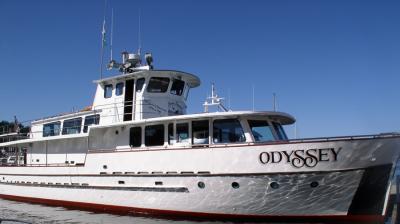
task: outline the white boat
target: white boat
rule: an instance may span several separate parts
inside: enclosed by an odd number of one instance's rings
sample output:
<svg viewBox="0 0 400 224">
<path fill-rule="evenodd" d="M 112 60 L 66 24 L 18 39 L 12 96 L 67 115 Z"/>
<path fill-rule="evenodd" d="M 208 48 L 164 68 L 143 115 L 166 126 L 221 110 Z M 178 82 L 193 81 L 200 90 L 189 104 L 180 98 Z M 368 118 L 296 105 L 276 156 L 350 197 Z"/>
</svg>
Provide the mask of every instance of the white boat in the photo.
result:
<svg viewBox="0 0 400 224">
<path fill-rule="evenodd" d="M 385 215 L 394 172 L 399 155 L 400 136 L 396 134 L 288 140 L 282 126 L 293 124 L 296 120 L 290 115 L 282 112 L 268 111 L 207 112 L 195 114 L 186 114 L 186 102 L 190 89 L 200 85 L 199 77 L 185 72 L 153 69 L 151 55 L 146 55 L 146 65 L 142 65 L 140 55 L 123 53 L 123 63 L 111 62 L 109 66 L 120 69 L 121 74 L 95 81 L 97 88 L 92 107 L 82 111 L 36 120 L 31 123 L 31 131 L 26 139 L 0 143 L 0 148 L 9 147 L 15 148 L 14 166 L 6 165 L 0 167 L 0 198 L 54 205 L 112 212 L 153 214 L 191 217 L 276 220 L 294 220 L 303 219 L 363 222 L 382 222 Z M 219 104 L 218 99 L 213 95 L 212 102 L 204 105 Z"/>
</svg>

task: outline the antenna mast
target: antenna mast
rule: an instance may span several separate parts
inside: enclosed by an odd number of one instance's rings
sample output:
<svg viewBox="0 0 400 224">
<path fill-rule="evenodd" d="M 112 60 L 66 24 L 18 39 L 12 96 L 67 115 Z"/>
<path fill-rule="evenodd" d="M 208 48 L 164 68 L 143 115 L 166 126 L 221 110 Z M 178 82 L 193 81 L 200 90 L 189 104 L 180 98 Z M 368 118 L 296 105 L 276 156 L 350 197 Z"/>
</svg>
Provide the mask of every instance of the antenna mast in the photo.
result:
<svg viewBox="0 0 400 224">
<path fill-rule="evenodd" d="M 224 100 L 224 98 L 222 98 L 218 97 L 217 92 L 216 92 L 214 83 L 212 83 L 211 96 L 212 97 L 207 97 L 207 98 L 203 105 L 204 107 L 204 112 L 209 112 L 209 107 L 212 106 L 216 106 L 221 110 L 225 112 L 229 110 L 222 104 L 222 100 Z"/>
<path fill-rule="evenodd" d="M 101 52 L 101 56 L 100 71 L 100 79 L 102 79 L 103 75 L 103 69 L 104 49 L 106 38 L 105 36 L 106 34 L 105 26 L 106 22 L 106 10 L 107 0 L 104 1 L 103 19 L 103 23 L 102 30 L 101 34 L 102 34 Z"/>
</svg>

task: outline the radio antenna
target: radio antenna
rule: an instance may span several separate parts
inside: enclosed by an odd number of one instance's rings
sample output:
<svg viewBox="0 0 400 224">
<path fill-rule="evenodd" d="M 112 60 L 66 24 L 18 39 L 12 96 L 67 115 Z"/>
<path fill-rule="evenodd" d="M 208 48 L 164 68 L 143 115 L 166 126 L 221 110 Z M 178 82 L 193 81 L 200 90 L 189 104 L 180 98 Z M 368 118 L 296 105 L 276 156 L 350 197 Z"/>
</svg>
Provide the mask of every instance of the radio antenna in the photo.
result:
<svg viewBox="0 0 400 224">
<path fill-rule="evenodd" d="M 100 79 L 102 79 L 103 75 L 103 70 L 104 48 L 106 41 L 106 31 L 105 27 L 106 23 L 106 10 L 107 0 L 104 1 L 103 19 L 102 32 L 101 31 L 102 36 L 101 51 L 101 55 L 100 72 Z"/>
<path fill-rule="evenodd" d="M 277 93 L 273 93 L 273 111 L 275 111 L 276 113 L 277 109 L 276 94 Z"/>
<path fill-rule="evenodd" d="M 139 21 L 138 28 L 138 55 L 141 55 L 141 46 L 142 48 L 141 43 L 142 45 L 141 40 L 141 11 L 139 8 L 139 13 L 138 17 L 139 19 L 138 23 Z"/>
<path fill-rule="evenodd" d="M 114 12 L 113 8 L 112 7 L 111 16 L 111 28 L 110 43 L 110 56 L 112 62 L 113 59 L 113 33 L 114 15 L 113 11 Z"/>
</svg>

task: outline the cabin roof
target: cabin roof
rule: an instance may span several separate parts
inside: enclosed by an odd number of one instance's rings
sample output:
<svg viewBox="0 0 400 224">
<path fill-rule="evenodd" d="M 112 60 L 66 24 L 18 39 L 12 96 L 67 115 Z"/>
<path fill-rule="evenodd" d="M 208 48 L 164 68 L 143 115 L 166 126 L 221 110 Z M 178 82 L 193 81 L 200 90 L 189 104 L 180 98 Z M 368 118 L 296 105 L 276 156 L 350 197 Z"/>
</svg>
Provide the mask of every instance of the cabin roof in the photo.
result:
<svg viewBox="0 0 400 224">
<path fill-rule="evenodd" d="M 163 75 L 167 74 L 179 76 L 185 77 L 184 78 L 186 82 L 189 86 L 191 88 L 198 87 L 201 83 L 199 78 L 195 75 L 185 72 L 173 70 L 141 70 L 131 73 L 127 74 L 123 74 L 93 81 L 97 84 L 102 83 L 109 81 L 116 80 L 122 80 L 133 77 L 137 76 L 142 77 L 148 75 L 158 75 L 156 74 Z"/>
</svg>

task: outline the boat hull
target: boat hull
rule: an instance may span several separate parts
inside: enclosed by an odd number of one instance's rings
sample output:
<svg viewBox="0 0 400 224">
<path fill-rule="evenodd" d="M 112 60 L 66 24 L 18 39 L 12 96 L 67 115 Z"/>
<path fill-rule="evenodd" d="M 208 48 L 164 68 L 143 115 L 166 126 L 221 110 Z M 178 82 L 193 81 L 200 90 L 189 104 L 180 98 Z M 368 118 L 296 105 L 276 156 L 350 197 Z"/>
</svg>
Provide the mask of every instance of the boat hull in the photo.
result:
<svg viewBox="0 0 400 224">
<path fill-rule="evenodd" d="M 87 160 L 84 166 L 44 167 L 0 167 L 0 197 L 10 199 L 102 211 L 128 213 L 149 213 L 161 215 L 176 215 L 196 217 L 268 219 L 298 219 L 307 218 L 345 220 L 380 221 L 384 215 L 390 186 L 398 155 L 397 148 L 399 139 L 391 138 L 317 142 L 285 143 L 280 144 L 239 146 L 219 148 L 147 150 L 118 152 L 92 152 L 87 155 Z M 181 161 L 178 163 L 171 163 L 167 161 Z"/>
</svg>

